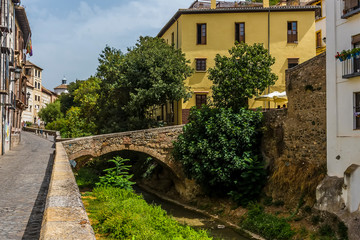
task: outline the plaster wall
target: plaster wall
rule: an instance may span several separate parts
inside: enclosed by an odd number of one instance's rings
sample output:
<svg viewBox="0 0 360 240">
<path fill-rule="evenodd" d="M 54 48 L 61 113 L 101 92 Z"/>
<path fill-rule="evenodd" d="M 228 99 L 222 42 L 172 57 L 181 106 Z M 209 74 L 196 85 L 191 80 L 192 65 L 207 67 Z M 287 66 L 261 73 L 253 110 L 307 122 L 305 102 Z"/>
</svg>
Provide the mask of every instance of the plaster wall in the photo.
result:
<svg viewBox="0 0 360 240">
<path fill-rule="evenodd" d="M 178 31 L 176 28 L 176 21 L 162 36 L 167 42 L 171 43 L 171 36 L 172 32 L 179 32 L 179 46 L 190 61 L 190 66 L 195 70 L 197 58 L 207 58 L 206 69 L 213 67 L 215 64 L 214 59 L 216 54 L 225 55 L 229 55 L 228 50 L 235 45 L 235 23 L 241 22 L 245 22 L 245 40 L 247 44 L 261 43 L 268 49 L 268 12 L 247 12 L 242 13 L 184 14 L 178 18 L 179 26 Z M 315 15 L 314 11 L 299 11 L 295 12 L 270 12 L 270 53 L 277 60 L 272 68 L 273 72 L 279 77 L 275 85 L 270 88 L 270 92 L 277 91 L 285 91 L 285 71 L 288 65 L 287 58 L 299 58 L 299 64 L 317 55 L 316 54 L 315 41 Z M 186 85 L 191 87 L 191 89 L 194 93 L 198 92 L 210 96 L 212 95 L 211 90 L 212 83 L 208 78 L 207 72 L 195 72 L 192 76 L 185 81 Z M 298 43 L 287 43 L 287 25 L 288 21 L 298 21 Z M 197 24 L 206 22 L 207 28 L 207 39 L 204 45 L 197 44 Z M 194 95 L 187 103 L 179 103 L 179 118 L 181 117 L 180 110 L 189 109 L 196 104 L 196 100 Z M 250 100 L 249 104 L 251 108 L 262 106 L 265 107 L 264 102 L 257 102 Z"/>
<path fill-rule="evenodd" d="M 356 77 L 347 79 L 342 78 L 342 65 L 340 61 L 335 59 L 336 52 L 340 52 L 352 48 L 351 40 L 353 35 L 360 34 L 360 14 L 355 15 L 347 19 L 341 19 L 343 6 L 343 1 L 327 1 L 327 68 L 326 74 L 327 78 L 327 121 L 328 125 L 327 130 L 327 155 L 328 175 L 331 176 L 343 177 L 346 169 L 353 163 L 360 164 L 359 154 L 360 152 L 360 130 L 354 130 L 353 104 L 353 94 L 360 91 L 360 77 Z"/>
</svg>

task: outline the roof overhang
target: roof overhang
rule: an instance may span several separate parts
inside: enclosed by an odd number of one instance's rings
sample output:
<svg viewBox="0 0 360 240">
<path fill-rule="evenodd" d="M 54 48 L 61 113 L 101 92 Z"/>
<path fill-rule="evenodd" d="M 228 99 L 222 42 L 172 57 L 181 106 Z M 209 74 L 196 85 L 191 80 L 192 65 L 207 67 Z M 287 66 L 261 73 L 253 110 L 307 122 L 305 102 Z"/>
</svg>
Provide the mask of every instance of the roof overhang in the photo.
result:
<svg viewBox="0 0 360 240">
<path fill-rule="evenodd" d="M 178 20 L 181 15 L 190 14 L 201 14 L 234 13 L 238 13 L 261 12 L 291 12 L 312 11 L 316 11 L 316 9 L 321 8 L 318 6 L 274 6 L 266 8 L 260 7 L 246 7 L 228 8 L 206 9 L 179 9 L 175 14 L 161 30 L 158 34 L 157 37 L 162 37 L 165 32 Z"/>
<path fill-rule="evenodd" d="M 29 40 L 28 39 L 31 35 L 31 30 L 27 16 L 26 12 L 24 7 L 19 6 L 15 6 L 15 12 L 16 20 L 17 20 L 22 31 L 24 35 L 24 39 L 25 43 Z"/>
</svg>

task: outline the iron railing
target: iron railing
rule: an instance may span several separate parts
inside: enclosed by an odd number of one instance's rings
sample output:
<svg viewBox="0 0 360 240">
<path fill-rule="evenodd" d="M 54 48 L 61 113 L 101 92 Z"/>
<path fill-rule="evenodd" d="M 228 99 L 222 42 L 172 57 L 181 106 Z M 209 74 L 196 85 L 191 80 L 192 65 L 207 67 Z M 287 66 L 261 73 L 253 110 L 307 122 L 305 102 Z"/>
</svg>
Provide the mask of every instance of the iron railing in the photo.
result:
<svg viewBox="0 0 360 240">
<path fill-rule="evenodd" d="M 354 56 L 356 57 L 352 57 L 345 59 L 347 60 L 342 61 L 342 77 L 345 78 L 350 78 L 358 76 L 360 76 L 360 56 Z"/>
</svg>

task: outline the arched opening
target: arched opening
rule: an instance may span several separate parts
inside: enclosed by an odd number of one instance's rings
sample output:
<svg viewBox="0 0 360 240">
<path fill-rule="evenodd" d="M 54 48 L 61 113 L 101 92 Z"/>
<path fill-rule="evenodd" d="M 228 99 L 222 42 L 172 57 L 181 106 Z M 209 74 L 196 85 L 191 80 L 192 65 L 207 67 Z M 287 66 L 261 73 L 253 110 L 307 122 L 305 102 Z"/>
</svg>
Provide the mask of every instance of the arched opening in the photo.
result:
<svg viewBox="0 0 360 240">
<path fill-rule="evenodd" d="M 112 151 L 97 157 L 94 157 L 90 155 L 81 156 L 75 159 L 76 164 L 75 171 L 87 171 L 92 172 L 98 175 L 103 175 L 103 170 L 114 166 L 113 163 L 107 162 L 117 156 L 131 160 L 125 164 L 132 166 L 129 173 L 133 175 L 132 181 L 134 181 L 140 186 L 145 187 L 165 195 L 175 198 L 179 196 L 179 189 L 183 189 L 183 179 L 179 178 L 172 168 L 162 161 L 146 153 L 132 150 L 121 150 L 117 151 Z"/>
</svg>

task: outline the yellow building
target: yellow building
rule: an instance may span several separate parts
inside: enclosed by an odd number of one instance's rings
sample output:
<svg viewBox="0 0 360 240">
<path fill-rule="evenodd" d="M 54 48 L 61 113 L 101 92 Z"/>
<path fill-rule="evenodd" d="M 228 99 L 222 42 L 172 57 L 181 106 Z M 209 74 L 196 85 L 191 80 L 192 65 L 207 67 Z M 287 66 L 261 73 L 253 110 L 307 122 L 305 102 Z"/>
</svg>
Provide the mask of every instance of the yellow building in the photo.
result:
<svg viewBox="0 0 360 240">
<path fill-rule="evenodd" d="M 157 35 L 167 42 L 182 50 L 191 62 L 191 67 L 195 69 L 194 74 L 186 80 L 186 85 L 191 87 L 194 94 L 187 103 L 179 102 L 173 107 L 175 114 L 173 124 L 186 123 L 190 107 L 203 104 L 207 97 L 211 96 L 211 87 L 212 83 L 207 77 L 207 69 L 214 66 L 215 54 L 228 55 L 228 50 L 234 45 L 235 41 L 243 41 L 248 44 L 263 43 L 265 48 L 269 49 L 271 55 L 276 58 L 276 63 L 272 66 L 273 71 L 278 77 L 276 84 L 270 88 L 266 93 L 277 91 L 285 91 L 285 70 L 316 56 L 315 35 L 315 10 L 319 7 L 313 6 L 277 6 L 269 7 L 268 0 L 264 5 L 244 2 L 239 3 L 219 2 L 213 1 L 196 1 L 187 9 L 179 9 Z M 269 107 L 268 103 L 250 100 L 248 105 L 252 108 L 261 106 Z M 276 107 L 273 103 L 270 107 Z"/>
</svg>

